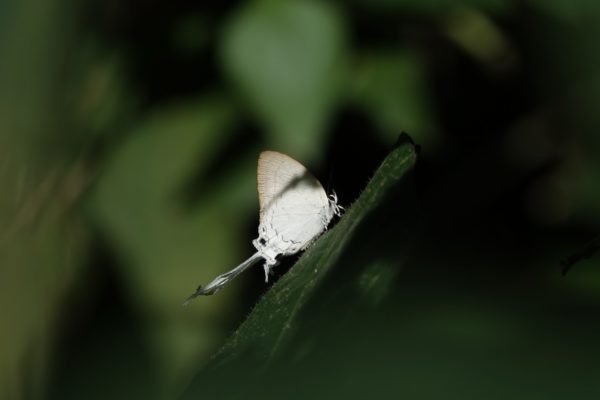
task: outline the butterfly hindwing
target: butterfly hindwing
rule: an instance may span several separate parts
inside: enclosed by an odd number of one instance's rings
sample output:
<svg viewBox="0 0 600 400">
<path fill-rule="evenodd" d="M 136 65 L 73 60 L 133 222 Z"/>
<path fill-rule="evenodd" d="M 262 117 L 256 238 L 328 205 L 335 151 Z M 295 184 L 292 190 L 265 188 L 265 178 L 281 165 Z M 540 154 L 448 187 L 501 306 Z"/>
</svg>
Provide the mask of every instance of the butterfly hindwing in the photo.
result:
<svg viewBox="0 0 600 400">
<path fill-rule="evenodd" d="M 277 152 L 265 151 L 259 157 L 257 176 L 260 207 L 260 221 L 261 225 L 281 240 L 297 244 L 297 246 L 292 246 L 294 252 L 304 248 L 321 232 L 331 219 L 329 201 L 321 184 L 302 164 L 288 156 Z"/>
</svg>

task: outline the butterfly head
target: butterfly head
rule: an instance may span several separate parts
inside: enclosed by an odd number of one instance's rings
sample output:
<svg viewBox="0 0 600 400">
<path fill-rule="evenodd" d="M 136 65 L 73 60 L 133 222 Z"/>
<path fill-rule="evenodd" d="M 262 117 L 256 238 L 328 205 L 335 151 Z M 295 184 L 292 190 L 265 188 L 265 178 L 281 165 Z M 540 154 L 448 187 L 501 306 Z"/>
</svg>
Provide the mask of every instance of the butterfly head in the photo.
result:
<svg viewBox="0 0 600 400">
<path fill-rule="evenodd" d="M 333 214 L 339 217 L 340 217 L 343 211 L 344 211 L 344 207 L 338 204 L 338 199 L 337 195 L 334 190 L 328 197 L 330 206 L 330 207 L 333 212 Z"/>
</svg>

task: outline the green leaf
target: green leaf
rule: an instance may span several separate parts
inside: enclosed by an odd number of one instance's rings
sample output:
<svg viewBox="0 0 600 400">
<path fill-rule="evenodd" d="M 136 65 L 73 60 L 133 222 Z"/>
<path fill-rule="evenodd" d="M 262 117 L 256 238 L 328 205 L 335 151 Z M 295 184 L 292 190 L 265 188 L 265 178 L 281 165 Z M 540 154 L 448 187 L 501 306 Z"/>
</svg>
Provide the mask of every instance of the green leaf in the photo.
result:
<svg viewBox="0 0 600 400">
<path fill-rule="evenodd" d="M 145 324 L 144 334 L 164 370 L 162 384 L 170 385 L 190 361 L 212 353 L 224 334 L 222 322 L 230 304 L 228 300 L 237 294 L 236 285 L 218 301 L 206 301 L 192 308 L 181 308 L 181 300 L 199 284 L 230 268 L 242 257 L 245 249 L 239 248 L 239 234 L 243 229 L 248 214 L 255 212 L 254 166 L 255 156 L 252 151 L 232 164 L 242 163 L 244 167 L 232 168 L 211 191 L 199 188 L 205 195 L 194 206 L 186 205 L 182 196 L 196 174 L 209 168 L 216 152 L 227 142 L 229 129 L 235 122 L 234 110 L 228 100 L 215 96 L 207 96 L 200 100 L 163 106 L 138 124 L 107 161 L 88 198 L 86 210 L 118 258 L 119 270 L 131 302 L 140 313 Z M 210 320 L 210 329 L 197 329 Z"/>
<path fill-rule="evenodd" d="M 231 239 L 227 233 L 219 231 L 206 232 L 205 226 L 213 226 L 213 222 L 222 212 L 216 199 L 207 199 L 205 206 L 194 210 L 186 210 L 177 198 L 196 169 L 205 167 L 209 163 L 211 155 L 226 139 L 224 132 L 230 124 L 232 111 L 228 104 L 220 99 L 210 98 L 203 101 L 173 105 L 157 111 L 138 125 L 107 163 L 93 190 L 88 203 L 90 214 L 124 260 L 123 276 L 130 281 L 132 294 L 147 306 L 172 308 L 164 303 L 179 304 L 183 287 L 190 284 L 182 276 L 192 276 L 199 264 L 204 264 L 208 274 L 216 273 L 223 262 L 229 263 L 235 261 L 206 258 L 203 254 L 219 254 L 219 252 L 207 252 L 202 246 L 221 248 Z M 166 267 L 172 271 L 188 272 L 165 274 Z"/>
<path fill-rule="evenodd" d="M 236 14 L 225 30 L 222 52 L 225 69 L 242 93 L 269 135 L 270 145 L 305 160 L 315 158 L 322 147 L 318 142 L 324 138 L 327 121 L 337 99 L 345 64 L 345 31 L 338 13 L 329 5 L 323 2 L 297 1 L 258 1 L 251 3 Z"/>
<path fill-rule="evenodd" d="M 0 311 L 3 327 L 0 332 L 0 399 L 42 398 L 46 388 L 49 365 L 54 355 L 51 349 L 57 339 L 57 325 L 64 317 L 64 307 L 74 285 L 85 269 L 89 240 L 86 230 L 77 215 L 74 205 L 86 186 L 85 174 L 79 165 L 72 166 L 72 156 L 61 144 L 67 141 L 68 118 L 60 106 L 65 99 L 60 82 L 64 65 L 74 50 L 70 38 L 77 36 L 78 30 L 71 16 L 67 2 L 50 1 L 40 5 L 33 1 L 8 1 L 0 4 L 0 125 L 0 246 Z"/>
<path fill-rule="evenodd" d="M 307 250 L 297 263 L 266 293 L 245 322 L 238 329 L 212 361 L 211 365 L 197 376 L 184 397 L 190 399 L 213 395 L 223 399 L 241 395 L 256 375 L 268 377 L 270 371 L 276 371 L 280 362 L 302 356 L 302 352 L 306 347 L 307 336 L 298 332 L 318 332 L 311 326 L 315 319 L 327 317 L 337 312 L 340 300 L 344 305 L 344 315 L 349 310 L 365 307 L 378 308 L 390 290 L 390 286 L 400 268 L 397 255 L 405 245 L 387 241 L 392 247 L 378 246 L 378 242 L 387 234 L 384 221 L 390 219 L 390 210 L 401 211 L 403 202 L 408 198 L 402 179 L 414 166 L 416 159 L 415 147 L 410 143 L 403 143 L 391 152 L 381 165 L 360 197 L 347 211 L 338 224 Z M 235 385 L 223 385 L 221 372 L 240 381 Z M 403 229 L 405 235 L 413 235 L 409 216 Z M 382 228 L 381 235 L 372 236 L 373 223 Z M 241 371 L 251 365 L 252 369 L 244 375 Z M 365 246 L 371 247 L 371 251 L 365 252 Z"/>
<path fill-rule="evenodd" d="M 382 51 L 361 55 L 356 72 L 348 84 L 354 88 L 353 98 L 355 102 L 369 113 L 378 127 L 377 131 L 385 142 L 392 142 L 397 137 L 397 133 L 403 131 L 410 132 L 417 142 L 424 146 L 433 145 L 437 142 L 435 116 L 433 109 L 433 102 L 429 96 L 430 92 L 427 82 L 428 76 L 422 71 L 426 69 L 416 53 L 406 50 L 401 51 Z"/>
<path fill-rule="evenodd" d="M 421 1 L 409 0 L 374 0 L 367 2 L 353 1 L 359 5 L 368 4 L 365 8 L 367 12 L 375 11 L 390 13 L 390 12 L 430 15 L 437 16 L 442 15 L 455 8 L 463 6 L 480 8 L 492 12 L 502 12 L 510 10 L 510 1 L 504 0 L 463 0 L 458 2 L 455 0 L 425 0 Z"/>
<path fill-rule="evenodd" d="M 554 0 L 532 0 L 532 5 L 552 15 L 553 17 L 568 21 L 574 22 L 580 20 L 584 20 L 591 17 L 597 17 L 600 13 L 600 5 L 596 2 L 577 0 L 572 1 Z"/>
</svg>

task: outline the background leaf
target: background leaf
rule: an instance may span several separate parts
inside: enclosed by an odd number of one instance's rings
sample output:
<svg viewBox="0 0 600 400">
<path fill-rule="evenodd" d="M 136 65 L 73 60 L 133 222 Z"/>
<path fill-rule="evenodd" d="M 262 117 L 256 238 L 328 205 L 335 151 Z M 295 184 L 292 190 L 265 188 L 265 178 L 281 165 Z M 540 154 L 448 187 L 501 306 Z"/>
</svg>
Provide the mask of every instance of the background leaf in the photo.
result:
<svg viewBox="0 0 600 400">
<path fill-rule="evenodd" d="M 9 2 L 0 5 L 0 124 L 0 314 L 4 327 L 0 333 L 0 399 L 38 398 L 43 395 L 49 373 L 48 364 L 55 358 L 54 345 L 59 336 L 57 329 L 61 315 L 60 308 L 85 269 L 89 243 L 87 231 L 79 216 L 72 212 L 76 207 L 76 198 L 87 188 L 88 176 L 84 167 L 72 161 L 76 156 L 60 144 L 68 137 L 66 118 L 62 115 L 61 99 L 54 90 L 69 50 L 69 35 L 76 30 L 71 20 L 65 16 L 67 6 L 62 2 L 33 5 L 30 1 Z"/>
<path fill-rule="evenodd" d="M 386 142 L 391 143 L 397 138 L 398 133 L 403 131 L 410 132 L 418 143 L 432 147 L 437 141 L 435 137 L 436 125 L 432 109 L 433 105 L 431 100 L 422 95 L 428 91 L 424 88 L 427 84 L 423 72 L 423 66 L 417 55 L 410 51 L 397 49 L 393 51 L 383 51 L 360 55 L 357 71 L 352 82 L 354 88 L 353 97 L 354 101 L 368 112 L 378 127 L 378 131 Z"/>
<path fill-rule="evenodd" d="M 125 288 L 135 308 L 143 317 L 144 324 L 143 335 L 155 350 L 153 356 L 161 360 L 163 379 L 175 380 L 187 365 L 202 354 L 211 351 L 222 328 L 219 320 L 221 315 L 226 315 L 230 305 L 226 299 L 236 295 L 235 286 L 218 301 L 203 302 L 193 309 L 196 320 L 182 318 L 182 314 L 189 317 L 190 311 L 179 306 L 183 298 L 201 282 L 207 281 L 236 263 L 242 252 L 238 245 L 237 235 L 243 230 L 244 212 L 255 203 L 252 172 L 254 160 L 241 160 L 247 172 L 227 178 L 226 183 L 209 195 L 201 196 L 199 206 L 189 208 L 185 200 L 186 187 L 193 182 L 193 176 L 208 167 L 197 160 L 210 160 L 210 155 L 224 143 L 225 133 L 234 123 L 232 106 L 224 99 L 211 98 L 191 103 L 184 107 L 172 105 L 156 112 L 152 118 L 139 124 L 106 165 L 104 172 L 98 179 L 87 202 L 89 214 L 120 258 L 118 273 L 126 284 Z M 203 330 L 199 336 L 196 326 L 204 321 L 211 322 L 214 329 Z M 228 193 L 226 202 L 219 193 Z M 138 203 L 141 196 L 144 200 L 143 204 Z"/>
<path fill-rule="evenodd" d="M 342 21 L 334 8 L 328 3 L 307 1 L 252 1 L 234 16 L 226 28 L 222 50 L 225 67 L 234 82 L 247 97 L 248 102 L 263 124 L 273 146 L 307 161 L 318 157 L 319 144 L 323 144 L 324 133 L 336 102 L 345 68 L 345 32 Z"/>
</svg>

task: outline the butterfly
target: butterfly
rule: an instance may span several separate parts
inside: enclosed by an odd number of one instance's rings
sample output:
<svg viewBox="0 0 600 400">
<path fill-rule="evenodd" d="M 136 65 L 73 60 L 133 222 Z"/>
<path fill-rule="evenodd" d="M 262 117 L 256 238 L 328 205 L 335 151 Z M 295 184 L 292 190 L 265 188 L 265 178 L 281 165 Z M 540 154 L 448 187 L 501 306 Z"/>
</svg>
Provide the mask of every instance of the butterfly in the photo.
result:
<svg viewBox="0 0 600 400">
<path fill-rule="evenodd" d="M 334 192 L 328 196 L 320 182 L 299 162 L 284 154 L 274 151 L 263 151 L 259 157 L 257 171 L 257 185 L 260 209 L 258 237 L 252 242 L 257 251 L 245 261 L 230 271 L 218 276 L 206 286 L 199 286 L 196 291 L 185 300 L 184 306 L 198 296 L 214 294 L 229 282 L 251 266 L 264 259 L 263 267 L 266 283 L 272 268 L 278 264 L 281 257 L 295 254 L 305 249 L 325 231 L 334 216 L 341 216 L 343 209 L 338 203 L 337 196 Z"/>
</svg>

